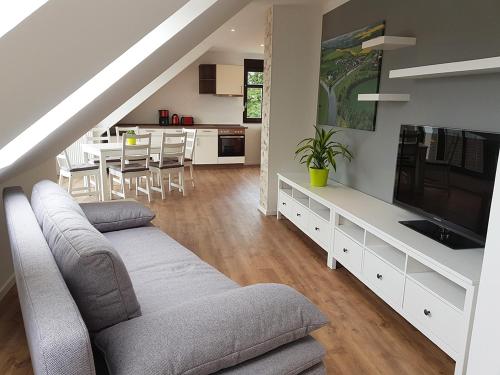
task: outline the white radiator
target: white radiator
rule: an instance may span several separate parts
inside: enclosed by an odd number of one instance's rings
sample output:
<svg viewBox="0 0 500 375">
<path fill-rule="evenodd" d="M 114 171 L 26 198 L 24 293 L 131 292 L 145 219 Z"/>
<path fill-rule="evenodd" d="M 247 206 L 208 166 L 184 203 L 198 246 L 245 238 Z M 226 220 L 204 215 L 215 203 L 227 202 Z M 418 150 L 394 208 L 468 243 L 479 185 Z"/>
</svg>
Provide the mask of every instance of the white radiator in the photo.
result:
<svg viewBox="0 0 500 375">
<path fill-rule="evenodd" d="M 70 146 L 67 148 L 67 152 L 70 163 L 73 165 L 83 164 L 85 162 L 81 144 L 86 143 L 87 136 L 86 134 L 83 136 Z"/>
</svg>

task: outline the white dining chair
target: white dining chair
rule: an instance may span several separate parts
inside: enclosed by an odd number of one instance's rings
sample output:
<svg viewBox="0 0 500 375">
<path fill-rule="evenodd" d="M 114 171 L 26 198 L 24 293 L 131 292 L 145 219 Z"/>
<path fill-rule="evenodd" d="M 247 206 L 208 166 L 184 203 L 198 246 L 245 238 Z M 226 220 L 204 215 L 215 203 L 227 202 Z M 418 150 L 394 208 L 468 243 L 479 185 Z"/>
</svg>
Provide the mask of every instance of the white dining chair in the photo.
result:
<svg viewBox="0 0 500 375">
<path fill-rule="evenodd" d="M 150 173 L 149 169 L 151 150 L 151 134 L 146 134 L 142 135 L 138 134 L 128 134 L 124 133 L 122 137 L 121 146 L 121 160 L 120 165 L 109 165 L 109 181 L 110 199 L 113 199 L 113 194 L 125 200 L 125 181 L 135 179 L 136 196 L 140 191 L 147 194 L 149 203 L 151 201 L 150 184 Z M 139 181 L 141 177 L 145 177 L 146 189 L 141 187 Z M 114 183 L 120 183 L 120 191 L 114 189 Z M 135 140 L 136 144 L 127 144 L 129 139 Z"/>
<path fill-rule="evenodd" d="M 85 136 L 85 141 L 88 143 L 110 143 L 111 139 L 110 130 L 108 129 L 96 128 L 92 128 Z"/>
<path fill-rule="evenodd" d="M 195 183 L 193 169 L 193 159 L 196 141 L 197 129 L 189 129 L 183 128 L 183 132 L 186 133 L 186 144 L 185 151 L 184 166 L 189 167 L 190 177 L 191 183 L 193 188 L 195 187 Z"/>
<path fill-rule="evenodd" d="M 87 164 L 73 165 L 71 162 L 66 149 L 56 157 L 59 168 L 59 185 L 64 186 L 64 178 L 68 179 L 67 189 L 70 194 L 75 197 L 84 196 L 95 196 L 99 201 L 100 193 L 100 181 L 99 166 L 95 164 Z M 85 183 L 83 187 L 76 187 L 74 184 L 76 178 L 83 180 L 81 181 Z"/>
<path fill-rule="evenodd" d="M 186 133 L 181 133 L 171 134 L 163 133 L 160 148 L 159 162 L 151 162 L 149 166 L 151 173 L 151 188 L 152 190 L 161 192 L 162 200 L 165 199 L 165 190 L 164 181 L 165 177 L 168 177 L 168 183 L 169 191 L 172 191 L 172 186 L 178 188 L 181 193 L 185 196 L 184 171 L 184 163 L 186 140 Z M 177 175 L 178 183 L 173 182 L 173 175 Z"/>
</svg>

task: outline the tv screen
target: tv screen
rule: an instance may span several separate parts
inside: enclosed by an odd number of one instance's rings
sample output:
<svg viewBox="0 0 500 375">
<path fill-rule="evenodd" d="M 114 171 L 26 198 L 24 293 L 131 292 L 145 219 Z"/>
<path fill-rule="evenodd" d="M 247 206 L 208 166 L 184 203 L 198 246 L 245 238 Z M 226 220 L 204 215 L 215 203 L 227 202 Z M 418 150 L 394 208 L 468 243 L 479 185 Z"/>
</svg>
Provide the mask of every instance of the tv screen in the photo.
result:
<svg viewBox="0 0 500 375">
<path fill-rule="evenodd" d="M 400 132 L 394 194 L 394 203 L 428 217 L 472 238 L 485 241 L 500 145 L 500 134 L 468 130 L 409 125 L 402 125 Z"/>
</svg>

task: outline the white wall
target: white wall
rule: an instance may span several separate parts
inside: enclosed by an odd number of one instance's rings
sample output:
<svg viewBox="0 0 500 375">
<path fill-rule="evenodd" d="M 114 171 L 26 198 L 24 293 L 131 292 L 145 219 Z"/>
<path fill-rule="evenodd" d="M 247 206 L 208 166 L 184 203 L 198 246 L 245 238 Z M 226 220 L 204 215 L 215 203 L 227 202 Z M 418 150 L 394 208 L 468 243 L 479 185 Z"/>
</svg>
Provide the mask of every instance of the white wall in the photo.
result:
<svg viewBox="0 0 500 375">
<path fill-rule="evenodd" d="M 499 353 L 500 339 L 500 278 L 499 274 L 500 266 L 500 232 L 498 229 L 500 226 L 500 167 L 497 167 L 496 182 L 492 202 L 481 277 L 476 308 L 475 320 L 473 328 L 467 373 L 471 375 L 481 374 L 500 375 L 500 357 Z"/>
<path fill-rule="evenodd" d="M 190 115 L 195 117 L 195 123 L 212 124 L 241 124 L 248 127 L 246 134 L 246 164 L 260 164 L 260 134 L 261 124 L 242 124 L 243 102 L 242 97 L 222 97 L 205 94 L 200 95 L 198 85 L 198 64 L 228 64 L 243 65 L 244 58 L 251 58 L 262 59 L 264 55 L 234 53 L 230 52 L 209 51 L 173 79 L 120 121 L 120 123 L 147 124 L 158 124 L 158 109 L 169 109 L 171 114 L 176 113 L 180 115 Z"/>
<path fill-rule="evenodd" d="M 322 6 L 316 5 L 281 5 L 273 7 L 272 46 L 272 63 L 270 103 L 270 116 L 268 148 L 268 179 L 267 204 L 261 208 L 267 215 L 276 213 L 277 195 L 277 179 L 276 174 L 280 171 L 301 171 L 306 173 L 306 167 L 298 163 L 294 158 L 294 152 L 299 141 L 306 137 L 314 136 L 314 126 L 316 122 L 316 105 L 318 90 L 322 10 Z"/>
</svg>

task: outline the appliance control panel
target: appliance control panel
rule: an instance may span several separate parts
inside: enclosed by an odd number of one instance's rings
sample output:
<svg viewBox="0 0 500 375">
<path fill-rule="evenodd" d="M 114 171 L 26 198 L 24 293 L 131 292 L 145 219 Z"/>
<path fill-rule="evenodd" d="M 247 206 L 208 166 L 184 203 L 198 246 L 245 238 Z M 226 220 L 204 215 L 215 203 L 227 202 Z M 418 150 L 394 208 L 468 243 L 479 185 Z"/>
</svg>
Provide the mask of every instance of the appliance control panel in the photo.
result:
<svg viewBox="0 0 500 375">
<path fill-rule="evenodd" d="M 219 129 L 218 132 L 219 135 L 245 135 L 245 130 L 244 128 L 240 129 L 236 129 L 234 128 L 232 129 Z"/>
</svg>

